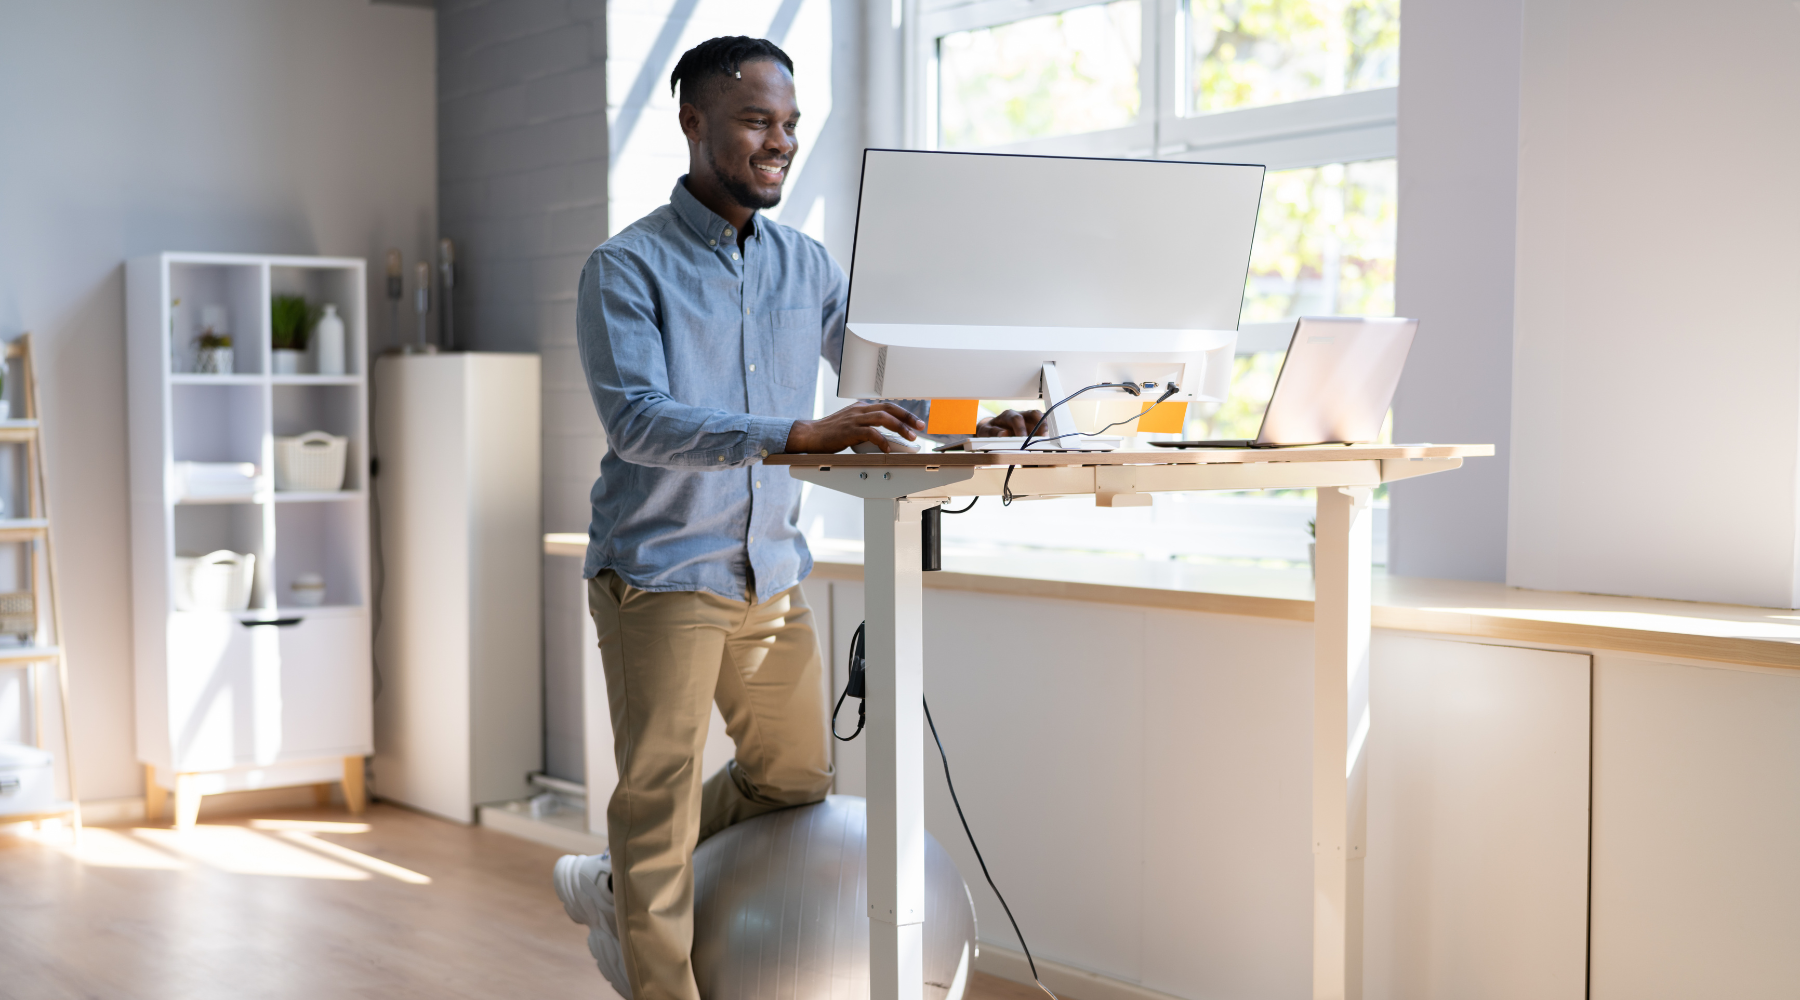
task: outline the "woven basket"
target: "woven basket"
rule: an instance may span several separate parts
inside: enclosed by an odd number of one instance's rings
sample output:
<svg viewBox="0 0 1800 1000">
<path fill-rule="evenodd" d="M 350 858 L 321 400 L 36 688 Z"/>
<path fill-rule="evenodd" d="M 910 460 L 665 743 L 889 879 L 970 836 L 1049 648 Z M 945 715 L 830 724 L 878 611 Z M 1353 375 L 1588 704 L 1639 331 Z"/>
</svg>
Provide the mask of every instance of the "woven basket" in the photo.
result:
<svg viewBox="0 0 1800 1000">
<path fill-rule="evenodd" d="M 274 439 L 275 488 L 279 491 L 336 491 L 342 489 L 345 476 L 348 439 L 317 431 L 293 437 L 278 437 Z"/>
<path fill-rule="evenodd" d="M 21 591 L 20 592 L 0 593 L 0 634 L 27 636 L 35 633 L 37 629 L 37 619 L 33 592 Z"/>
</svg>

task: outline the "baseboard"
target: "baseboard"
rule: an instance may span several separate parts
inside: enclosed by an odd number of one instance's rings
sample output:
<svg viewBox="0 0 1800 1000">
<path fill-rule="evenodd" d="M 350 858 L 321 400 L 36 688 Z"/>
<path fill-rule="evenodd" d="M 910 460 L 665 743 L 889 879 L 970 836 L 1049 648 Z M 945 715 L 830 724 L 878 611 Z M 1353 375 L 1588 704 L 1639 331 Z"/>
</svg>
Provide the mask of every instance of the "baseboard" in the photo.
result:
<svg viewBox="0 0 1800 1000">
<path fill-rule="evenodd" d="M 1116 979 L 1037 957 L 1036 964 L 1045 985 L 1067 1000 L 1181 1000 L 1173 996 L 1122 980 Z M 1026 985 L 1034 985 L 1030 967 L 1024 954 L 983 942 L 973 965 L 976 971 Z"/>
<path fill-rule="evenodd" d="M 478 823 L 483 827 L 577 854 L 596 854 L 606 850 L 607 842 L 605 837 L 540 819 L 506 808 L 506 804 L 478 806 Z"/>
<path fill-rule="evenodd" d="M 89 825 L 111 825 L 143 822 L 145 818 L 145 803 L 141 796 L 82 800 L 81 811 L 83 823 Z"/>
<path fill-rule="evenodd" d="M 199 815 L 201 820 L 259 812 L 284 811 L 316 807 L 314 785 L 299 785 L 213 794 L 202 796 Z M 147 817 L 143 797 L 128 797 L 82 800 L 82 818 L 85 825 L 111 825 L 150 822 L 155 824 L 172 820 L 172 797 L 165 797 L 164 816 Z M 333 785 L 333 803 L 341 808 L 341 792 Z"/>
</svg>

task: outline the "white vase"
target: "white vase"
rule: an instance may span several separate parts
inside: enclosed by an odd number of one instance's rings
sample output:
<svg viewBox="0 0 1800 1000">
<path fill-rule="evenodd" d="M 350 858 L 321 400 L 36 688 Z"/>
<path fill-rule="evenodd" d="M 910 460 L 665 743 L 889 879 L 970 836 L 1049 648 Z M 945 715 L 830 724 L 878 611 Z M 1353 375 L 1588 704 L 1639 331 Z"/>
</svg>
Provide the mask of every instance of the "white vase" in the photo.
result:
<svg viewBox="0 0 1800 1000">
<path fill-rule="evenodd" d="M 198 374 L 232 374 L 234 370 L 234 353 L 231 347 L 218 347 L 210 348 L 202 347 L 197 349 L 194 370 Z"/>
<path fill-rule="evenodd" d="M 293 375 L 300 374 L 304 352 L 296 350 L 284 349 L 274 349 L 272 353 L 273 373 L 277 375 Z"/>
<path fill-rule="evenodd" d="M 317 350 L 317 370 L 320 375 L 342 375 L 346 373 L 345 354 L 345 327 L 333 304 L 325 304 L 323 314 L 313 331 Z"/>
</svg>

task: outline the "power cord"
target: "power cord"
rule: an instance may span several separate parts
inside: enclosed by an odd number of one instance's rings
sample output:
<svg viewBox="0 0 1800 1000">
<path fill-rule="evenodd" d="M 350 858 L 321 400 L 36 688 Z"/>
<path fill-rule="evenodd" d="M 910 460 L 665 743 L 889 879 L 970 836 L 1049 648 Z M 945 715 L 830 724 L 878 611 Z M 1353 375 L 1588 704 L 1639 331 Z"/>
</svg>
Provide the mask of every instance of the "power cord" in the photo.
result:
<svg viewBox="0 0 1800 1000">
<path fill-rule="evenodd" d="M 1088 386 L 1055 402 L 1044 411 L 1021 445 L 1021 450 L 1028 450 L 1036 435 L 1054 410 L 1088 391 L 1103 388 L 1119 388 L 1134 396 L 1140 396 L 1143 390 L 1136 382 L 1121 382 L 1119 383 L 1101 383 Z"/>
<path fill-rule="evenodd" d="M 929 710 L 928 701 L 922 698 L 924 713 L 942 760 L 947 785 L 965 834 L 982 870 L 985 879 L 1002 906 L 1027 958 L 1036 985 L 1053 1000 L 1061 999 L 1041 981 L 1028 945 L 1004 897 L 992 877 L 977 844 L 955 791 L 946 752 Z"/>
<path fill-rule="evenodd" d="M 1094 432 L 1078 432 L 1047 438 L 1039 439 L 1039 443 L 1059 440 L 1072 436 L 1097 436 L 1116 426 L 1138 420 L 1166 401 L 1179 390 L 1179 386 L 1171 382 L 1164 393 L 1149 407 L 1134 415 L 1111 423 Z"/>
<path fill-rule="evenodd" d="M 849 742 L 862 732 L 866 723 L 865 624 L 860 622 L 851 639 L 848 661 L 848 676 L 846 688 L 837 701 L 831 717 L 831 728 L 833 736 L 840 741 Z M 836 719 L 846 698 L 852 696 L 859 698 L 856 729 L 848 736 L 839 735 L 836 728 Z"/>
<path fill-rule="evenodd" d="M 855 739 L 864 729 L 866 700 L 865 645 L 866 622 L 859 624 L 852 638 L 849 656 L 849 675 L 845 689 L 834 707 L 831 721 L 833 737 L 845 742 Z M 930 712 L 928 701 L 922 697 L 924 714 L 941 758 L 947 786 L 960 821 L 986 881 L 1000 903 L 1022 947 L 1035 983 L 1052 1000 L 1061 999 L 1041 981 L 1028 945 L 1007 902 L 994 880 L 977 843 L 955 790 L 947 754 Z M 845 699 L 852 696 L 859 698 L 857 729 L 848 736 L 838 735 L 836 728 L 836 719 Z"/>
<path fill-rule="evenodd" d="M 1139 419 L 1178 392 L 1180 387 L 1171 381 L 1162 395 L 1149 407 L 1131 417 L 1111 423 L 1094 432 L 1076 432 L 1049 438 L 1036 438 L 1037 431 L 1041 429 L 1053 410 L 1087 391 L 1102 388 L 1120 388 L 1134 396 L 1142 395 L 1142 388 L 1135 382 L 1103 383 L 1088 386 L 1057 401 L 1047 408 L 1022 443 L 1021 450 L 1028 450 L 1032 444 L 1047 441 L 1055 441 L 1072 436 L 1096 436 L 1115 426 Z M 1016 466 L 1009 466 L 1003 481 L 1001 499 L 1003 506 L 1008 506 L 1018 498 L 1010 489 L 1010 478 Z"/>
</svg>

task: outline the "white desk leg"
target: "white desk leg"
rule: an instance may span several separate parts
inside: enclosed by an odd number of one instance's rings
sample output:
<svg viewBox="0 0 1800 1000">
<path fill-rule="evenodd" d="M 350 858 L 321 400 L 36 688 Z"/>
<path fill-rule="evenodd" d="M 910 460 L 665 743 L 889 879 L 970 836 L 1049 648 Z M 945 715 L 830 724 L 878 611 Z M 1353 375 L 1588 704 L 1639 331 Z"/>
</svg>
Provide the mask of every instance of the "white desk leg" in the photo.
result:
<svg viewBox="0 0 1800 1000">
<path fill-rule="evenodd" d="M 1364 487 L 1318 489 L 1316 528 L 1315 641 L 1313 780 L 1313 822 L 1315 863 L 1313 980 L 1313 1000 L 1360 1000 L 1362 989 L 1362 879 L 1366 816 L 1363 747 L 1368 731 L 1368 672 L 1370 639 L 1371 537 L 1370 488 Z"/>
<path fill-rule="evenodd" d="M 924 906 L 922 569 L 920 512 L 929 504 L 909 500 L 865 499 L 865 632 L 867 703 L 868 876 L 871 1000 L 922 1000 L 922 922 Z"/>
</svg>

